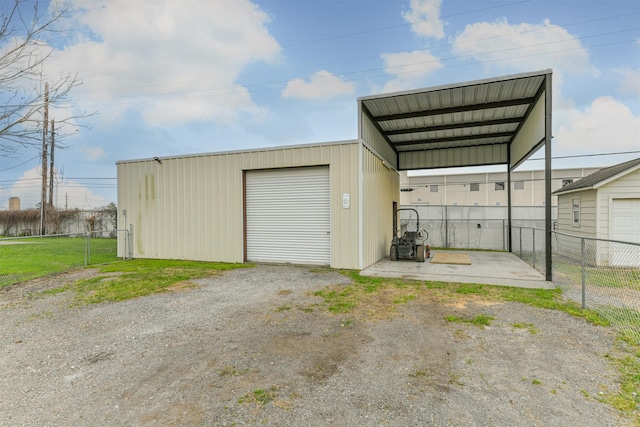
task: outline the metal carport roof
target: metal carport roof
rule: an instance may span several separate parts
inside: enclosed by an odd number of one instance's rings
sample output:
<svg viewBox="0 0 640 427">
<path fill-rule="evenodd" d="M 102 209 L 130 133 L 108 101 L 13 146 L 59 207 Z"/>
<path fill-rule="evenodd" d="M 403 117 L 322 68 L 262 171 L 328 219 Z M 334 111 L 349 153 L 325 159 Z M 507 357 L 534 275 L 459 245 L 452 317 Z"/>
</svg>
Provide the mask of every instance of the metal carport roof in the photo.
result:
<svg viewBox="0 0 640 427">
<path fill-rule="evenodd" d="M 544 144 L 545 134 L 545 94 L 549 94 L 551 70 L 540 71 L 409 91 L 363 97 L 358 100 L 362 116 L 367 118 L 396 154 L 395 166 L 401 170 L 507 164 L 514 168 Z"/>
<path fill-rule="evenodd" d="M 545 234 L 546 280 L 552 280 L 551 236 L 551 166 L 552 70 L 539 71 L 408 91 L 362 97 L 358 99 L 359 117 L 359 138 L 380 154 L 390 166 L 398 170 L 408 170 L 493 165 L 502 164 L 507 165 L 509 251 L 511 251 L 511 171 L 527 159 L 541 147 L 545 146 Z"/>
</svg>

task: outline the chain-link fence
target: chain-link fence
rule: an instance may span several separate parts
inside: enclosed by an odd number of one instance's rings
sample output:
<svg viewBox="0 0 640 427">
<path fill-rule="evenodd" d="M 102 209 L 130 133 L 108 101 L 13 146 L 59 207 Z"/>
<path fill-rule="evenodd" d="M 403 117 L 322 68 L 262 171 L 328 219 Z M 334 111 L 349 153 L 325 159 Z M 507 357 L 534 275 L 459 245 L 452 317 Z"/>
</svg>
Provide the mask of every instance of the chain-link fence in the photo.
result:
<svg viewBox="0 0 640 427">
<path fill-rule="evenodd" d="M 629 339 L 640 344 L 640 244 L 575 236 L 559 232 L 552 232 L 552 272 L 553 282 L 563 290 L 565 296 L 580 303 L 583 308 L 593 309 L 613 324 Z M 544 230 L 524 227 L 513 227 L 512 235 L 513 252 L 538 270 L 544 273 L 545 249 Z"/>
<path fill-rule="evenodd" d="M 125 244 L 130 240 L 128 230 L 110 230 L 106 231 L 96 231 L 84 233 L 53 235 L 30 237 L 0 238 L 0 288 L 16 283 L 51 274 L 63 272 L 82 267 L 110 262 L 118 259 L 118 236 Z M 127 254 L 126 250 L 122 253 Z"/>
<path fill-rule="evenodd" d="M 407 205 L 402 207 L 415 209 L 418 213 L 420 218 L 420 229 L 427 231 L 429 235 L 428 242 L 432 247 L 442 248 L 501 250 L 508 251 L 508 230 L 507 207 L 412 205 Z M 512 224 L 516 226 L 538 228 L 545 228 L 544 210 L 539 207 L 514 207 Z M 405 210 L 399 212 L 399 226 L 401 232 L 416 229 L 416 212 Z M 554 206 L 552 219 L 557 211 Z"/>
</svg>

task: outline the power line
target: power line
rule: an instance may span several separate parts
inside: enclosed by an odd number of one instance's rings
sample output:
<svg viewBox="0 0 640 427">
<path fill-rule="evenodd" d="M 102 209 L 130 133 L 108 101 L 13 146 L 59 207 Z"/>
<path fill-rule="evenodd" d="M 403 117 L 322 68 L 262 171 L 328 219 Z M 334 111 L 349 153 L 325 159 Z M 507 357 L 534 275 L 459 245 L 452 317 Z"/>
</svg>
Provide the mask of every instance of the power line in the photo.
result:
<svg viewBox="0 0 640 427">
<path fill-rule="evenodd" d="M 640 154 L 640 150 L 633 151 L 617 152 L 612 152 L 592 154 L 577 155 L 559 156 L 553 156 L 552 159 L 561 159 L 572 158 L 593 157 L 608 156 L 613 155 L 636 154 Z M 541 160 L 545 160 L 545 158 L 531 158 L 526 161 Z"/>
<path fill-rule="evenodd" d="M 2 169 L 0 169 L 0 172 L 8 171 L 9 170 L 14 169 L 30 162 L 38 158 L 40 158 L 40 155 L 37 155 L 24 162 L 14 166 L 8 168 Z M 2 182 L 1 180 L 0 182 Z"/>
<path fill-rule="evenodd" d="M 550 44 L 560 43 L 597 37 L 601 37 L 640 29 L 640 28 L 634 28 L 615 31 L 606 33 L 602 33 L 581 37 L 573 37 L 569 39 L 520 47 L 480 53 L 458 57 L 443 58 L 440 60 L 458 59 L 473 56 L 492 54 L 528 48 Z M 108 99 L 116 99 L 183 94 L 234 89 L 239 85 L 233 85 L 216 88 L 200 90 L 188 91 L 179 90 L 149 95 L 125 95 L 118 97 L 110 96 Z M 179 81 L 175 82 L 164 82 L 148 85 L 139 85 L 119 88 L 118 90 L 130 90 L 139 88 L 143 88 L 172 85 L 187 83 L 187 81 Z M 566 24 L 563 26 L 580 25 L 578 24 L 588 23 L 640 14 L 640 12 L 622 15 L 618 15 L 582 21 Z M 227 78 L 231 78 L 246 77 L 252 75 L 263 75 L 263 73 L 251 73 L 249 74 L 231 74 L 227 76 L 220 76 L 210 79 L 200 79 L 201 82 L 209 80 L 221 80 Z M 289 80 L 280 80 L 251 84 L 245 84 L 241 87 L 262 86 L 271 85 L 281 83 L 285 83 Z M 357 32 L 343 35 L 329 37 L 315 40 L 316 41 L 321 41 L 357 35 L 364 32 Z M 384 67 L 371 69 L 353 71 L 345 73 L 340 73 L 341 75 L 384 70 Z M 450 17 L 477 12 L 486 9 L 477 9 L 479 10 L 452 15 L 444 16 L 439 19 L 446 19 Z M 537 28 L 532 30 L 517 32 L 508 35 L 510 36 L 532 32 L 537 32 L 542 30 Z M 474 39 L 474 42 L 496 38 L 502 38 L 507 35 L 502 35 L 478 39 Z M 384 27 L 372 30 L 367 30 L 363 33 L 398 27 L 395 26 L 391 27 Z M 336 63 L 334 62 L 315 64 L 316 68 L 327 64 Z M 561 50 L 554 52 L 546 52 L 541 54 L 558 53 L 571 50 Z M 454 43 L 447 43 L 436 47 L 441 47 L 452 46 Z M 617 43 L 630 43 L 635 42 L 635 40 L 627 40 Z M 380 55 L 373 57 L 363 57 L 355 60 L 376 58 Z M 355 61 L 351 58 L 337 62 Z M 420 65 L 421 63 L 415 64 L 405 64 L 404 66 Z M 132 69 L 124 72 L 134 72 L 139 69 Z M 291 45 L 284 45 L 284 47 L 295 46 L 299 44 L 293 44 Z M 311 65 L 304 66 L 295 68 L 303 68 L 310 67 Z M 400 25 L 398 26 L 408 26 L 412 23 Z M 88 98 L 91 99 L 106 99 L 108 98 Z M 593 47 L 606 46 L 604 45 L 598 45 Z M 84 93 L 96 92 L 94 91 L 88 91 Z M 516 2 L 515 5 L 524 2 Z M 183 62 L 182 65 L 187 64 Z"/>
<path fill-rule="evenodd" d="M 444 15 L 440 17 L 389 26 L 375 28 L 371 29 L 320 38 L 288 44 L 281 45 L 276 49 L 272 49 L 250 50 L 232 55 L 225 55 L 224 58 L 231 58 L 241 56 L 245 56 L 254 53 L 260 53 L 270 51 L 278 51 L 282 48 L 301 46 L 357 36 L 367 34 L 405 27 L 427 22 L 453 18 L 459 16 L 468 15 L 495 9 L 528 3 L 533 0 L 522 0 L 502 5 L 492 6 L 448 15 Z M 108 73 L 96 74 L 88 77 L 102 76 L 154 69 L 190 64 L 214 62 L 220 59 L 212 60 L 202 60 L 185 62 L 167 63 Z M 236 77 L 236 75 L 231 75 L 231 77 Z"/>
</svg>

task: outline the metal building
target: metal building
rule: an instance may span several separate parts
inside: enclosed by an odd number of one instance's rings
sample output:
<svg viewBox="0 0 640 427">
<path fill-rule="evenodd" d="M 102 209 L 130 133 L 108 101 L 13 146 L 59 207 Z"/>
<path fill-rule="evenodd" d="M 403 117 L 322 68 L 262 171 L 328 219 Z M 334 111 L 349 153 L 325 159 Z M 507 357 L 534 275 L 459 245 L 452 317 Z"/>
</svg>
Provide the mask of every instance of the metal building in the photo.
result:
<svg viewBox="0 0 640 427">
<path fill-rule="evenodd" d="M 392 234 L 393 202 L 399 203 L 399 176 L 364 141 L 355 140 L 323 144 L 153 159 L 118 162 L 118 205 L 121 224 L 127 224 L 132 232 L 132 247 L 133 257 L 234 262 L 254 261 L 327 265 L 338 268 L 364 268 L 386 255 Z M 125 242 L 120 242 L 122 256 Z"/>
<path fill-rule="evenodd" d="M 536 72 L 403 92 L 358 98 L 358 140 L 245 151 L 126 161 L 118 162 L 118 224 L 126 224 L 134 236 L 127 250 L 135 257 L 204 260 L 233 262 L 254 261 L 328 265 L 332 267 L 362 269 L 386 256 L 393 233 L 393 211 L 400 201 L 399 170 L 503 164 L 507 166 L 507 181 L 510 185 L 510 172 L 541 147 L 545 146 L 547 227 L 550 235 L 550 189 L 551 70 Z M 125 255 L 124 242 L 119 242 L 120 255 Z M 550 254 L 548 250 L 548 276 L 550 272 Z"/>
</svg>

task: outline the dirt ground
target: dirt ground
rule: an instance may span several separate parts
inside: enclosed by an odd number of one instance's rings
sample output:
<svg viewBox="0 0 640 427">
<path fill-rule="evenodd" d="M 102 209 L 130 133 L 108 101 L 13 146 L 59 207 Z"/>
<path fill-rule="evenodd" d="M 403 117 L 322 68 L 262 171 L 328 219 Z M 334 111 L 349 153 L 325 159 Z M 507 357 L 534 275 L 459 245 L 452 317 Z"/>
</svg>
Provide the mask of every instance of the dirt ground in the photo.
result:
<svg viewBox="0 0 640 427">
<path fill-rule="evenodd" d="M 614 330 L 592 325 L 561 312 L 534 308 L 516 303 L 491 303 L 463 295 L 460 300 L 440 301 L 427 291 L 402 305 L 391 316 L 371 310 L 366 314 L 332 315 L 312 292 L 349 283 L 350 279 L 334 271 L 291 266 L 256 266 L 195 281 L 195 286 L 123 302 L 74 307 L 69 293 L 44 294 L 40 292 L 95 274 L 93 270 L 78 271 L 0 290 L 0 425 L 148 425 L 399 426 L 632 426 L 601 399 L 618 388 L 617 375 L 606 356 L 614 353 Z M 468 318 L 481 314 L 496 318 L 485 328 L 445 320 L 447 316 Z"/>
</svg>

